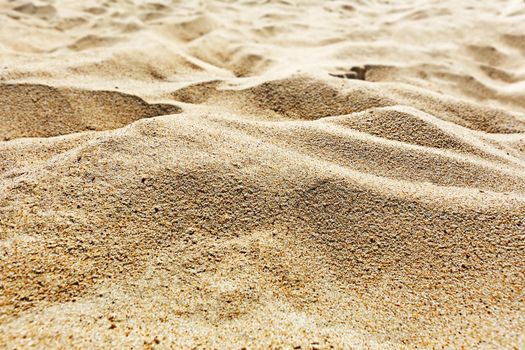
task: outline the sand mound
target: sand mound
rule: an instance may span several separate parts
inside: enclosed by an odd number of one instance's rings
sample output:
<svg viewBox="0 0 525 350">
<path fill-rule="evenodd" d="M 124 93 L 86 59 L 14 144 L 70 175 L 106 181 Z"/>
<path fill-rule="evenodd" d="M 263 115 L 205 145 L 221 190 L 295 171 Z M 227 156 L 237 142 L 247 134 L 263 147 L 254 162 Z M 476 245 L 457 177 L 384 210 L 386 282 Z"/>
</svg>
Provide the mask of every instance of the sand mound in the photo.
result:
<svg viewBox="0 0 525 350">
<path fill-rule="evenodd" d="M 475 153 L 476 149 L 467 145 L 456 135 L 450 133 L 450 126 L 442 124 L 438 119 L 430 115 L 425 115 L 415 110 L 408 110 L 402 107 L 388 107 L 384 108 L 371 109 L 365 112 L 357 113 L 333 119 L 331 121 L 339 125 L 371 134 L 380 137 L 412 144 L 443 149 L 450 149 Z"/>
<path fill-rule="evenodd" d="M 102 130 L 119 128 L 139 119 L 169 114 L 180 113 L 181 109 L 175 105 L 163 104 L 149 104 L 137 96 L 129 95 L 113 91 L 89 91 L 70 89 L 61 89 L 43 85 L 23 84 L 2 84 L 0 88 L 0 138 L 7 140 L 19 137 L 47 137 L 87 130 Z"/>
<path fill-rule="evenodd" d="M 32 2 L 16 0 L 0 4 L 0 259 L 0 348 L 286 348 L 300 349 L 525 348 L 525 235 L 525 131 L 523 26 L 525 13 L 521 1 L 465 2 L 303 1 L 219 1 L 139 2 L 74 1 Z"/>
<path fill-rule="evenodd" d="M 33 3 L 26 3 L 19 6 L 14 7 L 13 10 L 24 14 L 33 15 L 39 17 L 43 19 L 48 19 L 52 17 L 56 14 L 56 8 L 50 5 L 36 5 Z"/>
<path fill-rule="evenodd" d="M 404 104 L 412 106 L 439 118 L 469 128 L 494 133 L 514 133 L 525 132 L 525 122 L 515 115 L 498 108 L 488 107 L 471 102 L 460 101 L 450 97 L 438 96 L 430 92 L 415 91 L 413 88 L 395 87 L 390 84 L 379 87 L 351 80 L 339 87 L 332 81 L 324 82 L 310 76 L 296 76 L 285 79 L 265 82 L 252 87 L 242 88 L 228 86 L 225 82 L 215 80 L 197 83 L 180 89 L 171 94 L 174 99 L 187 103 L 220 105 L 233 110 L 267 117 L 312 120 L 330 116 L 346 114 L 363 111 L 373 108 Z"/>
<path fill-rule="evenodd" d="M 105 318 L 89 326 L 108 334 L 134 332 L 130 319 L 148 322 L 141 315 L 146 305 L 127 303 L 146 291 L 148 303 L 170 302 L 170 308 L 153 313 L 175 327 L 178 317 L 194 322 L 219 326 L 216 334 L 237 334 L 235 342 L 256 329 L 260 316 L 271 330 L 273 323 L 296 322 L 296 312 L 314 317 L 306 322 L 311 341 L 323 339 L 324 331 L 313 324 L 327 324 L 327 335 L 336 330 L 328 325 L 342 322 L 355 328 L 357 338 L 365 344 L 409 341 L 411 337 L 442 339 L 450 332 L 493 331 L 488 320 L 512 315 L 520 300 L 515 291 L 521 286 L 519 239 L 525 205 L 522 198 L 497 193 L 417 185 L 417 180 L 401 182 L 354 171 L 355 165 L 328 159 L 319 149 L 308 152 L 307 146 L 286 147 L 235 130 L 215 119 L 185 115 L 138 122 L 131 127 L 75 143 L 75 147 L 21 173 L 4 176 L 2 205 L 4 249 L 10 251 L 2 265 L 4 318 L 62 301 L 74 315 L 75 300 L 94 305 Z M 51 322 L 52 309 L 42 309 L 37 322 Z M 16 323 L 6 322 L 3 329 L 10 334 L 16 329 Z M 440 172 L 443 179 L 454 180 L 455 172 Z M 182 335 L 185 327 L 180 324 L 174 334 Z M 332 151 L 333 143 L 325 143 L 324 151 Z M 152 284 L 162 291 L 148 294 Z M 344 337 L 330 341 L 342 345 Z M 505 326 L 497 337 L 506 337 Z M 480 176 L 479 168 L 469 172 Z M 502 180 L 502 173 L 490 175 Z M 31 208 L 48 207 L 44 212 Z M 489 178 L 479 183 L 489 186 Z M 61 279 L 48 279 L 57 274 Z"/>
<path fill-rule="evenodd" d="M 214 81 L 195 84 L 176 91 L 172 94 L 173 98 L 182 102 L 191 103 L 204 103 L 225 105 L 234 109 L 270 117 L 313 120 L 329 116 L 345 114 L 394 104 L 394 102 L 385 98 L 376 92 L 365 87 L 358 86 L 348 91 L 342 92 L 331 85 L 313 78 L 305 76 L 300 76 L 279 80 L 269 81 L 242 90 L 237 89 L 221 88 L 221 81 Z"/>
</svg>

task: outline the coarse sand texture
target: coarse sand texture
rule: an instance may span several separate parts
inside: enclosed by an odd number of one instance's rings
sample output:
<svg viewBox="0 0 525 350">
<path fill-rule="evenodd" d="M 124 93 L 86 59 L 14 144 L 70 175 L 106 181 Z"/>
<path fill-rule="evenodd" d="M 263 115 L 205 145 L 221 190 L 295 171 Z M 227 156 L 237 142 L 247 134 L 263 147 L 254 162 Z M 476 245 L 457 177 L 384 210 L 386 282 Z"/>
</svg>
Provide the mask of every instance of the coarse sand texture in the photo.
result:
<svg viewBox="0 0 525 350">
<path fill-rule="evenodd" d="M 521 0 L 388 0 L 200 0 L 0 0 L 0 349 L 525 349 L 525 3 Z"/>
</svg>

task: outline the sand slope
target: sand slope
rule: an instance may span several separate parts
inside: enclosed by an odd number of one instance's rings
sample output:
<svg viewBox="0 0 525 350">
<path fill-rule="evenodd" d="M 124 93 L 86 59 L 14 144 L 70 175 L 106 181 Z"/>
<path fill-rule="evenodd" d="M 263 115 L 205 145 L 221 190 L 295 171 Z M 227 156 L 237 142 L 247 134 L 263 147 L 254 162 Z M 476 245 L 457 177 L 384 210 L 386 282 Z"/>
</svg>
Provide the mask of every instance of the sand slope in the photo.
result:
<svg viewBox="0 0 525 350">
<path fill-rule="evenodd" d="M 520 1 L 261 1 L 14 1 L 0 3 L 0 324 L 0 347 L 4 348 L 373 348 L 525 348 L 525 5 Z"/>
</svg>

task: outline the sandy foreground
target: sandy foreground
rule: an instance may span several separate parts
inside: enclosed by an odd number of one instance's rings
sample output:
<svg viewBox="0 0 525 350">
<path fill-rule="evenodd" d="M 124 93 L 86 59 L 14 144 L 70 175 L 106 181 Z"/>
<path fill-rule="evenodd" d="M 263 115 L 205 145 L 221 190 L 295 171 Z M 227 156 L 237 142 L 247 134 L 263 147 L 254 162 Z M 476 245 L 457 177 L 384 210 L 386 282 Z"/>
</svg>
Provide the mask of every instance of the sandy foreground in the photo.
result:
<svg viewBox="0 0 525 350">
<path fill-rule="evenodd" d="M 47 0 L 0 0 L 0 349 L 59 348 L 378 349 L 422 348 L 525 349 L 525 3 L 520 0 L 305 1 Z"/>
</svg>

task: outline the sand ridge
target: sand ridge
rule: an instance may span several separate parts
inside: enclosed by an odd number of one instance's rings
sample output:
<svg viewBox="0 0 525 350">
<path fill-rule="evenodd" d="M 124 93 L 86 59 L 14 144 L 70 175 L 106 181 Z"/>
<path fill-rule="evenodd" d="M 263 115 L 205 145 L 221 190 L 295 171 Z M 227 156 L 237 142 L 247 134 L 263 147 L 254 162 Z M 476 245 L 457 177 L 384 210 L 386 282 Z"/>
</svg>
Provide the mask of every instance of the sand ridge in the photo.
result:
<svg viewBox="0 0 525 350">
<path fill-rule="evenodd" d="M 256 0 L 228 1 L 17 0 L 0 3 L 0 313 L 0 348 L 273 348 L 278 349 L 525 348 L 525 94 L 525 7 L 521 1 L 318 1 Z"/>
</svg>

